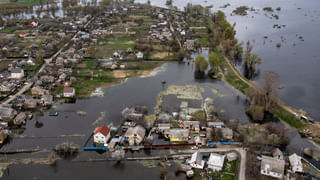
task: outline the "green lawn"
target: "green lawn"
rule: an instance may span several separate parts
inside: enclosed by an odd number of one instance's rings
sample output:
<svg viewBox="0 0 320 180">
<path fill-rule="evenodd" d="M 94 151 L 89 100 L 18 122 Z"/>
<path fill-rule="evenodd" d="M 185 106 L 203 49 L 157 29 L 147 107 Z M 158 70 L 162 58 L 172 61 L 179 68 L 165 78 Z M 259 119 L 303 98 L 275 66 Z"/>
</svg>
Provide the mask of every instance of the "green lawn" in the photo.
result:
<svg viewBox="0 0 320 180">
<path fill-rule="evenodd" d="M 233 180 L 234 178 L 235 177 L 229 174 L 224 174 L 223 173 L 222 180 Z"/>
<path fill-rule="evenodd" d="M 86 62 L 86 66 L 88 69 L 92 69 L 94 65 L 94 60 L 89 60 Z"/>
<path fill-rule="evenodd" d="M 197 38 L 198 41 L 202 48 L 203 47 L 207 47 L 208 45 L 208 37 L 201 37 Z"/>
<path fill-rule="evenodd" d="M 300 119 L 299 119 L 294 115 L 288 112 L 283 109 L 272 109 L 271 112 L 272 113 L 276 115 L 277 117 L 286 122 L 291 126 L 296 128 L 299 129 L 303 128 L 304 126 L 304 125 L 301 121 Z"/>
<path fill-rule="evenodd" d="M 237 160 L 235 160 L 230 162 L 226 161 L 225 161 L 224 165 L 223 172 L 234 173 L 236 172 L 237 164 Z"/>
<path fill-rule="evenodd" d="M 16 2 L 11 2 L 0 4 L 0 6 L 10 6 L 25 5 L 40 5 L 42 1 L 42 4 L 46 4 L 48 0 L 19 0 Z"/>
<path fill-rule="evenodd" d="M 249 86 L 237 77 L 238 76 L 228 74 L 226 77 L 227 82 L 231 84 L 234 87 L 239 90 L 244 94 L 245 94 L 247 88 L 249 88 Z"/>
<path fill-rule="evenodd" d="M 12 33 L 17 30 L 17 27 L 5 27 L 4 29 L 0 30 L 0 33 Z"/>
</svg>

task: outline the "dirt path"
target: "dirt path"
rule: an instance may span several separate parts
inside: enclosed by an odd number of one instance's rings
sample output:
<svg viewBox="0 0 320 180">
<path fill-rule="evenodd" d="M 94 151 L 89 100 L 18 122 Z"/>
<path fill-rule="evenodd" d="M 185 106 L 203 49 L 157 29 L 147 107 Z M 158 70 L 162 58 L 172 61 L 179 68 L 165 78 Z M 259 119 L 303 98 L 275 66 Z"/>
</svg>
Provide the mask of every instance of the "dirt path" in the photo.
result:
<svg viewBox="0 0 320 180">
<path fill-rule="evenodd" d="M 227 63 L 229 67 L 237 77 L 238 78 L 246 84 L 251 88 L 252 88 L 260 92 L 261 92 L 261 89 L 255 84 L 246 79 L 240 74 L 238 70 L 236 70 L 234 66 L 231 63 L 229 59 L 225 58 L 225 60 Z M 298 112 L 297 110 L 285 104 L 282 100 L 278 98 L 277 101 L 277 103 L 279 106 L 280 107 L 292 114 Z"/>
</svg>

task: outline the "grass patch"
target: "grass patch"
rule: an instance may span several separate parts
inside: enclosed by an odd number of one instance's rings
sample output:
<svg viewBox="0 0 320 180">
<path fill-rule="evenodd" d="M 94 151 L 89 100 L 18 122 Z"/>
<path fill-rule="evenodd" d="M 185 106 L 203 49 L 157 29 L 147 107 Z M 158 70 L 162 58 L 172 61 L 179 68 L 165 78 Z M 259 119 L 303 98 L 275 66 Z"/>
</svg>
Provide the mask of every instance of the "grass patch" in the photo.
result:
<svg viewBox="0 0 320 180">
<path fill-rule="evenodd" d="M 283 109 L 277 108 L 279 109 L 272 109 L 270 112 L 272 113 L 282 120 L 288 123 L 289 125 L 298 129 L 300 129 L 304 127 L 304 125 L 301 121 L 301 120 L 297 118 L 297 117 Z"/>
<path fill-rule="evenodd" d="M 63 92 L 63 87 L 58 87 L 56 88 L 52 91 L 51 95 L 55 96 L 59 94 L 62 94 Z"/>
<path fill-rule="evenodd" d="M 237 162 L 237 160 L 235 160 L 230 162 L 226 161 L 225 161 L 223 169 L 223 172 L 234 173 L 236 172 Z"/>
<path fill-rule="evenodd" d="M 244 94 L 246 93 L 246 89 L 250 87 L 244 82 L 237 77 L 238 76 L 228 74 L 226 77 L 227 82 L 231 84 L 232 86 L 240 91 Z"/>
<path fill-rule="evenodd" d="M 43 5 L 44 4 L 46 4 L 48 0 L 24 0 L 20 1 L 14 2 L 3 3 L 5 4 L 0 4 L 0 6 L 10 6 L 25 5 L 38 5 L 42 4 L 40 3 L 41 1 Z"/>
<path fill-rule="evenodd" d="M 233 13 L 237 15 L 246 16 L 247 14 L 247 10 L 248 10 L 250 9 L 246 6 L 239 6 L 241 7 L 237 7 L 234 11 L 233 9 Z"/>
<path fill-rule="evenodd" d="M 12 33 L 16 31 L 17 29 L 17 27 L 5 27 L 4 29 L 0 30 L 0 33 Z"/>
<path fill-rule="evenodd" d="M 0 64 L 0 72 L 4 72 L 2 71 L 7 70 L 8 66 L 8 64 L 11 64 L 9 62 L 1 61 Z"/>
<path fill-rule="evenodd" d="M 194 112 L 192 115 L 192 117 L 198 120 L 205 120 L 206 119 L 206 115 L 204 111 L 202 110 L 201 110 Z"/>
<path fill-rule="evenodd" d="M 215 179 L 220 179 L 221 177 L 221 173 L 216 171 L 211 171 L 213 170 L 209 171 L 209 176 L 213 177 Z"/>
<path fill-rule="evenodd" d="M 233 180 L 234 178 L 235 177 L 229 174 L 224 174 L 223 173 L 222 180 Z"/>
<path fill-rule="evenodd" d="M 94 65 L 94 60 L 89 60 L 86 62 L 86 66 L 88 69 L 92 69 Z"/>
<path fill-rule="evenodd" d="M 91 70 L 77 69 L 73 71 L 73 76 L 77 77 L 77 81 L 72 85 L 76 88 L 76 97 L 79 98 L 85 98 L 89 97 L 94 90 L 98 87 L 104 86 L 112 83 L 117 81 L 113 78 L 112 71 L 104 70 Z"/>
<path fill-rule="evenodd" d="M 196 39 L 198 40 L 198 41 L 202 48 L 203 47 L 208 47 L 208 38 L 206 37 L 201 37 Z"/>
</svg>

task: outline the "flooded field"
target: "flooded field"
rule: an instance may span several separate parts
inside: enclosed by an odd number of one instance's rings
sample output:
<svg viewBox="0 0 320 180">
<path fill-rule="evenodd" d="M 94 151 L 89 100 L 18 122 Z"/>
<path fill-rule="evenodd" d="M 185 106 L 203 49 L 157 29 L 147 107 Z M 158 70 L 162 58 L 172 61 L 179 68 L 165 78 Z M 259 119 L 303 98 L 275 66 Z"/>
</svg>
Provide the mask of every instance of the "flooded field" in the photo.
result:
<svg viewBox="0 0 320 180">
<path fill-rule="evenodd" d="M 212 0 L 203 1 L 197 0 L 188 0 L 186 1 L 174 0 L 172 4 L 182 10 L 187 3 L 198 4 L 205 6 L 213 6 L 212 11 L 220 10 L 226 13 L 227 19 L 231 24 L 235 23 L 236 36 L 239 41 L 247 42 L 249 39 L 254 45 L 253 52 L 262 57 L 262 63 L 258 68 L 262 74 L 265 71 L 272 71 L 278 73 L 283 87 L 279 93 L 282 99 L 290 105 L 298 109 L 302 108 L 316 119 L 320 119 L 320 102 L 320 97 L 319 93 L 320 87 L 318 80 L 320 64 L 320 52 L 317 50 L 320 43 L 318 36 L 318 30 L 320 27 L 320 2 L 316 0 L 311 0 L 307 2 L 298 0 L 275 0 L 267 1 L 247 0 L 243 1 L 229 0 L 224 0 L 220 1 Z M 233 10 L 241 6 L 246 6 L 255 9 L 254 11 L 247 11 L 248 15 L 243 16 L 232 14 Z M 159 6 L 166 7 L 165 0 L 151 0 L 151 4 Z M 263 7 L 272 7 L 273 12 L 264 11 Z M 138 0 L 135 2 L 146 2 L 146 0 Z M 260 77 L 256 77 L 255 81 L 260 81 Z M 276 47 L 279 42 L 281 47 Z M 276 10 L 279 6 L 281 10 Z M 282 28 L 277 28 L 277 24 Z"/>
</svg>

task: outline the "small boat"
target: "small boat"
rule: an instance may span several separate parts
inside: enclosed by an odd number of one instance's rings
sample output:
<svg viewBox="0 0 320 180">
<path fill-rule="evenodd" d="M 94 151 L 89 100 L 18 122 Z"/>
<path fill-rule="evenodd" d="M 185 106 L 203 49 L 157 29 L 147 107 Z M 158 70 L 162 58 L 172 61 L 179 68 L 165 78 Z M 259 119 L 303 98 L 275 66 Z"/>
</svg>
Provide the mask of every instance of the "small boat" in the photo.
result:
<svg viewBox="0 0 320 180">
<path fill-rule="evenodd" d="M 52 111 L 47 114 L 50 116 L 58 116 L 59 114 L 59 113 L 55 111 Z"/>
</svg>

